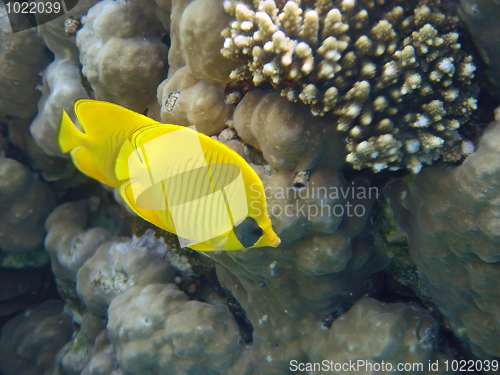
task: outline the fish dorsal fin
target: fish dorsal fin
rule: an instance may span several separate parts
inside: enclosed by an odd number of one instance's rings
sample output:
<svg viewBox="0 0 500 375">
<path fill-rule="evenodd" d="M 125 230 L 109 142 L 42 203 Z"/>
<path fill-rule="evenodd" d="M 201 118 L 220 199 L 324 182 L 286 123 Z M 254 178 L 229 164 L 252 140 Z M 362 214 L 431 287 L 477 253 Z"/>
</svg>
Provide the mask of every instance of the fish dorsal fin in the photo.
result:
<svg viewBox="0 0 500 375">
<path fill-rule="evenodd" d="M 135 149 L 139 148 L 146 143 L 159 136 L 170 133 L 177 130 L 185 129 L 185 127 L 176 125 L 159 123 L 154 123 L 140 128 L 136 130 L 130 134 L 129 140 Z"/>
<path fill-rule="evenodd" d="M 116 104 L 88 99 L 82 99 L 75 102 L 75 112 L 84 132 L 88 135 L 93 136 L 104 136 L 118 132 L 122 132 L 128 134 L 134 130 L 157 122 L 153 119 L 125 108 Z"/>
</svg>

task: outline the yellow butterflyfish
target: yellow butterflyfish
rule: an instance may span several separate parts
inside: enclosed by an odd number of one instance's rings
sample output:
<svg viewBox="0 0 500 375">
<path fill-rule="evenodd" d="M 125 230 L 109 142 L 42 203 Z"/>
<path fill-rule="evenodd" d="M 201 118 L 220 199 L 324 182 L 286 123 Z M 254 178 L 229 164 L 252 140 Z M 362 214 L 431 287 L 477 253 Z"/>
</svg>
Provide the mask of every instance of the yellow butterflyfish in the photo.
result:
<svg viewBox="0 0 500 375">
<path fill-rule="evenodd" d="M 70 152 L 74 164 L 84 174 L 119 190 L 122 197 L 129 207 L 142 218 L 163 229 L 177 235 L 182 246 L 202 251 L 240 250 L 253 247 L 279 246 L 280 240 L 273 230 L 267 211 L 267 205 L 262 182 L 256 173 L 240 155 L 225 145 L 188 127 L 159 123 L 145 116 L 115 104 L 87 99 L 75 101 L 75 112 L 82 130 L 78 129 L 64 110 L 57 138 L 62 152 Z"/>
</svg>

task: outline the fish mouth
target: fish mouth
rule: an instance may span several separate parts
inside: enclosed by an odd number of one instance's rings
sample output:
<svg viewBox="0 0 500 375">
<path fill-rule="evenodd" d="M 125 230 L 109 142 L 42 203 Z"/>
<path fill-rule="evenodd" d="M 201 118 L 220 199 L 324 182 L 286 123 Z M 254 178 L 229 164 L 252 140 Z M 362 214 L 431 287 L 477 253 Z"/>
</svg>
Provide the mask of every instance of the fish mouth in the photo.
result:
<svg viewBox="0 0 500 375">
<path fill-rule="evenodd" d="M 281 244 L 281 239 L 273 232 L 271 233 L 265 233 L 263 237 L 260 239 L 256 245 L 259 247 L 277 247 Z"/>
<path fill-rule="evenodd" d="M 270 246 L 273 247 L 278 247 L 280 245 L 281 241 L 281 240 L 276 234 L 271 242 Z"/>
</svg>

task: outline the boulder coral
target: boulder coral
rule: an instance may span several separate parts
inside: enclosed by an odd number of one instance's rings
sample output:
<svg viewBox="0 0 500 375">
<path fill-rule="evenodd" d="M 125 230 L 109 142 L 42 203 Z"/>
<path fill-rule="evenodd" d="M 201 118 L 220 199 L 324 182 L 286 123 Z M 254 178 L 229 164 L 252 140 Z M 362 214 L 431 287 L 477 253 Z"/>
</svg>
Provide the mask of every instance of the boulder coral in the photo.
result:
<svg viewBox="0 0 500 375">
<path fill-rule="evenodd" d="M 42 245 L 45 236 L 44 221 L 55 205 L 55 196 L 49 186 L 26 166 L 13 159 L 0 157 L 0 250 L 7 252 L 24 252 L 33 250 Z"/>
<path fill-rule="evenodd" d="M 49 300 L 42 304 L 30 308 L 12 319 L 3 327 L 0 342 L 0 371 L 6 375 L 41 375 L 51 373 L 57 365 L 55 358 L 58 351 L 72 336 L 72 322 L 70 316 L 64 313 L 62 300 Z"/>
<path fill-rule="evenodd" d="M 64 16 L 39 26 L 39 30 L 47 46 L 54 55 L 54 61 L 43 71 L 43 80 L 41 88 L 42 96 L 38 104 L 38 112 L 29 129 L 35 140 L 42 150 L 49 155 L 61 157 L 63 155 L 56 142 L 56 135 L 60 119 L 61 110 L 65 110 L 75 122 L 77 120 L 73 108 L 74 101 L 80 98 L 88 98 L 90 94 L 85 86 L 78 57 L 79 51 L 75 44 L 75 36 L 65 34 L 65 20 L 81 19 L 83 13 L 98 0 L 83 0 Z"/>
<path fill-rule="evenodd" d="M 40 96 L 40 92 L 36 89 L 41 80 L 40 75 L 50 60 L 45 48 L 45 44 L 39 34 L 35 30 L 30 29 L 17 33 L 12 33 L 7 13 L 3 3 L 0 6 L 0 113 L 16 117 L 29 118 L 36 114 L 36 104 Z"/>
<path fill-rule="evenodd" d="M 124 369 L 134 374 L 194 374 L 221 373 L 233 362 L 243 348 L 239 344 L 239 334 L 237 325 L 229 311 L 198 301 L 189 301 L 188 297 L 174 284 L 153 284 L 143 287 L 135 286 L 114 300 L 109 307 L 108 329 L 111 342 L 116 345 L 118 361 Z"/>
<path fill-rule="evenodd" d="M 223 42 L 223 38 L 220 33 L 224 27 L 222 20 L 229 22 L 230 18 L 225 12 L 220 1 L 216 0 L 197 0 L 191 3 L 184 1 L 176 1 L 172 10 L 171 21 L 171 47 L 169 53 L 169 61 L 170 67 L 167 80 L 161 83 L 158 89 L 158 101 L 161 106 L 161 122 L 188 126 L 195 126 L 197 130 L 207 135 L 215 135 L 226 127 L 232 116 L 232 108 L 225 99 L 224 89 L 229 80 L 229 72 L 237 66 L 220 55 L 219 51 Z"/>
<path fill-rule="evenodd" d="M 500 157 L 500 117 L 497 109 L 497 121 L 489 125 L 480 140 L 478 150 L 467 158 L 461 166 L 453 168 L 433 167 L 423 171 L 410 186 L 398 181 L 387 188 L 397 221 L 408 235 L 411 254 L 417 265 L 421 279 L 427 286 L 433 301 L 447 317 L 457 335 L 470 344 L 473 350 L 479 357 L 500 356 L 500 322 L 498 315 L 500 296 L 498 269 L 500 259 L 499 240 L 498 196 L 500 180 L 500 169 L 498 161 Z"/>
<path fill-rule="evenodd" d="M 155 95 L 156 88 L 166 75 L 168 67 L 167 60 L 168 47 L 160 41 L 164 30 L 155 14 L 159 8 L 151 6 L 146 2 L 139 5 L 132 2 L 128 3 L 119 3 L 109 0 L 99 2 L 89 10 L 82 28 L 78 32 L 76 36 L 76 43 L 79 49 L 83 75 L 87 78 L 92 88 L 96 99 L 113 102 L 142 113 L 156 104 Z"/>
<path fill-rule="evenodd" d="M 434 373 L 439 374 L 447 373 L 444 360 L 450 361 L 450 357 L 437 352 L 433 349 L 434 339 L 436 332 L 436 321 L 430 316 L 403 305 L 383 304 L 371 298 L 364 298 L 359 301 L 340 319 L 334 321 L 326 336 L 321 338 L 312 345 L 312 357 L 316 363 L 323 358 L 328 358 L 330 367 L 314 373 L 321 374 L 327 374 L 333 371 L 342 375 L 352 373 L 352 368 L 335 371 L 336 364 L 349 363 L 349 359 L 356 358 L 362 361 L 363 365 L 355 368 L 356 372 L 363 373 L 389 372 L 390 368 L 397 369 L 398 362 L 405 366 L 396 371 L 404 374 L 425 373 L 429 368 L 429 363 L 436 364 Z M 384 358 L 386 365 L 385 369 L 381 366 L 378 372 L 376 366 L 380 364 L 380 358 Z M 347 353 L 345 347 L 350 348 Z"/>
<path fill-rule="evenodd" d="M 194 78 L 187 66 L 183 66 L 174 73 L 169 79 L 162 82 L 158 87 L 159 102 L 162 104 L 161 111 L 162 122 L 175 124 L 183 126 L 195 126 L 196 130 L 207 135 L 212 135 L 220 133 L 228 125 L 228 121 L 232 118 L 232 109 L 224 102 L 224 88 L 220 85 L 208 82 Z"/>
<path fill-rule="evenodd" d="M 166 75 L 168 67 L 166 59 L 169 48 L 160 41 L 164 30 L 157 16 L 163 13 L 154 4 L 144 3 L 151 6 L 138 6 L 133 3 L 119 4 L 115 1 L 101 2 L 97 0 L 82 0 L 69 12 L 63 16 L 41 25 L 39 29 L 49 48 L 55 55 L 55 60 L 46 69 L 42 86 L 42 98 L 38 104 L 38 114 L 31 126 L 31 132 L 39 146 L 49 155 L 63 156 L 55 140 L 61 112 L 63 108 L 78 125 L 72 106 L 75 100 L 90 97 L 115 102 L 140 112 L 149 111 L 151 115 L 159 117 L 159 109 L 155 99 L 156 87 Z M 66 24 L 75 20 L 81 27 L 68 34 Z M 135 17 L 135 22 L 124 22 L 128 17 Z M 121 28 L 116 28 L 118 18 L 122 20 Z M 116 63 L 114 56 L 120 56 L 120 64 Z M 112 22 L 104 22 L 110 13 Z M 96 5 L 91 13 L 87 14 L 92 5 Z M 96 21 L 100 26 L 95 30 L 93 26 Z"/>
</svg>

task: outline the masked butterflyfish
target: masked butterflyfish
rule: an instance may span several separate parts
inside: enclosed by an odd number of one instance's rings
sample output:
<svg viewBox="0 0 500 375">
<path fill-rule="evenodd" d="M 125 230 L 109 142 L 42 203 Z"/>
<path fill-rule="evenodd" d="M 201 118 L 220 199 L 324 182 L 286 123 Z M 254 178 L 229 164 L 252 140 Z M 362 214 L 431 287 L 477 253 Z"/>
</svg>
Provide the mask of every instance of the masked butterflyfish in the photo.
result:
<svg viewBox="0 0 500 375">
<path fill-rule="evenodd" d="M 74 164 L 84 174 L 119 190 L 122 197 L 128 206 L 141 217 L 155 225 L 178 236 L 181 246 L 203 251 L 240 250 L 253 247 L 279 246 L 280 240 L 274 231 L 267 213 L 267 205 L 262 182 L 250 165 L 237 153 L 223 144 L 188 127 L 159 123 L 145 116 L 112 103 L 85 99 L 76 101 L 74 109 L 82 131 L 78 129 L 66 112 L 62 113 L 60 128 L 57 137 L 62 152 L 70 152 Z"/>
</svg>

